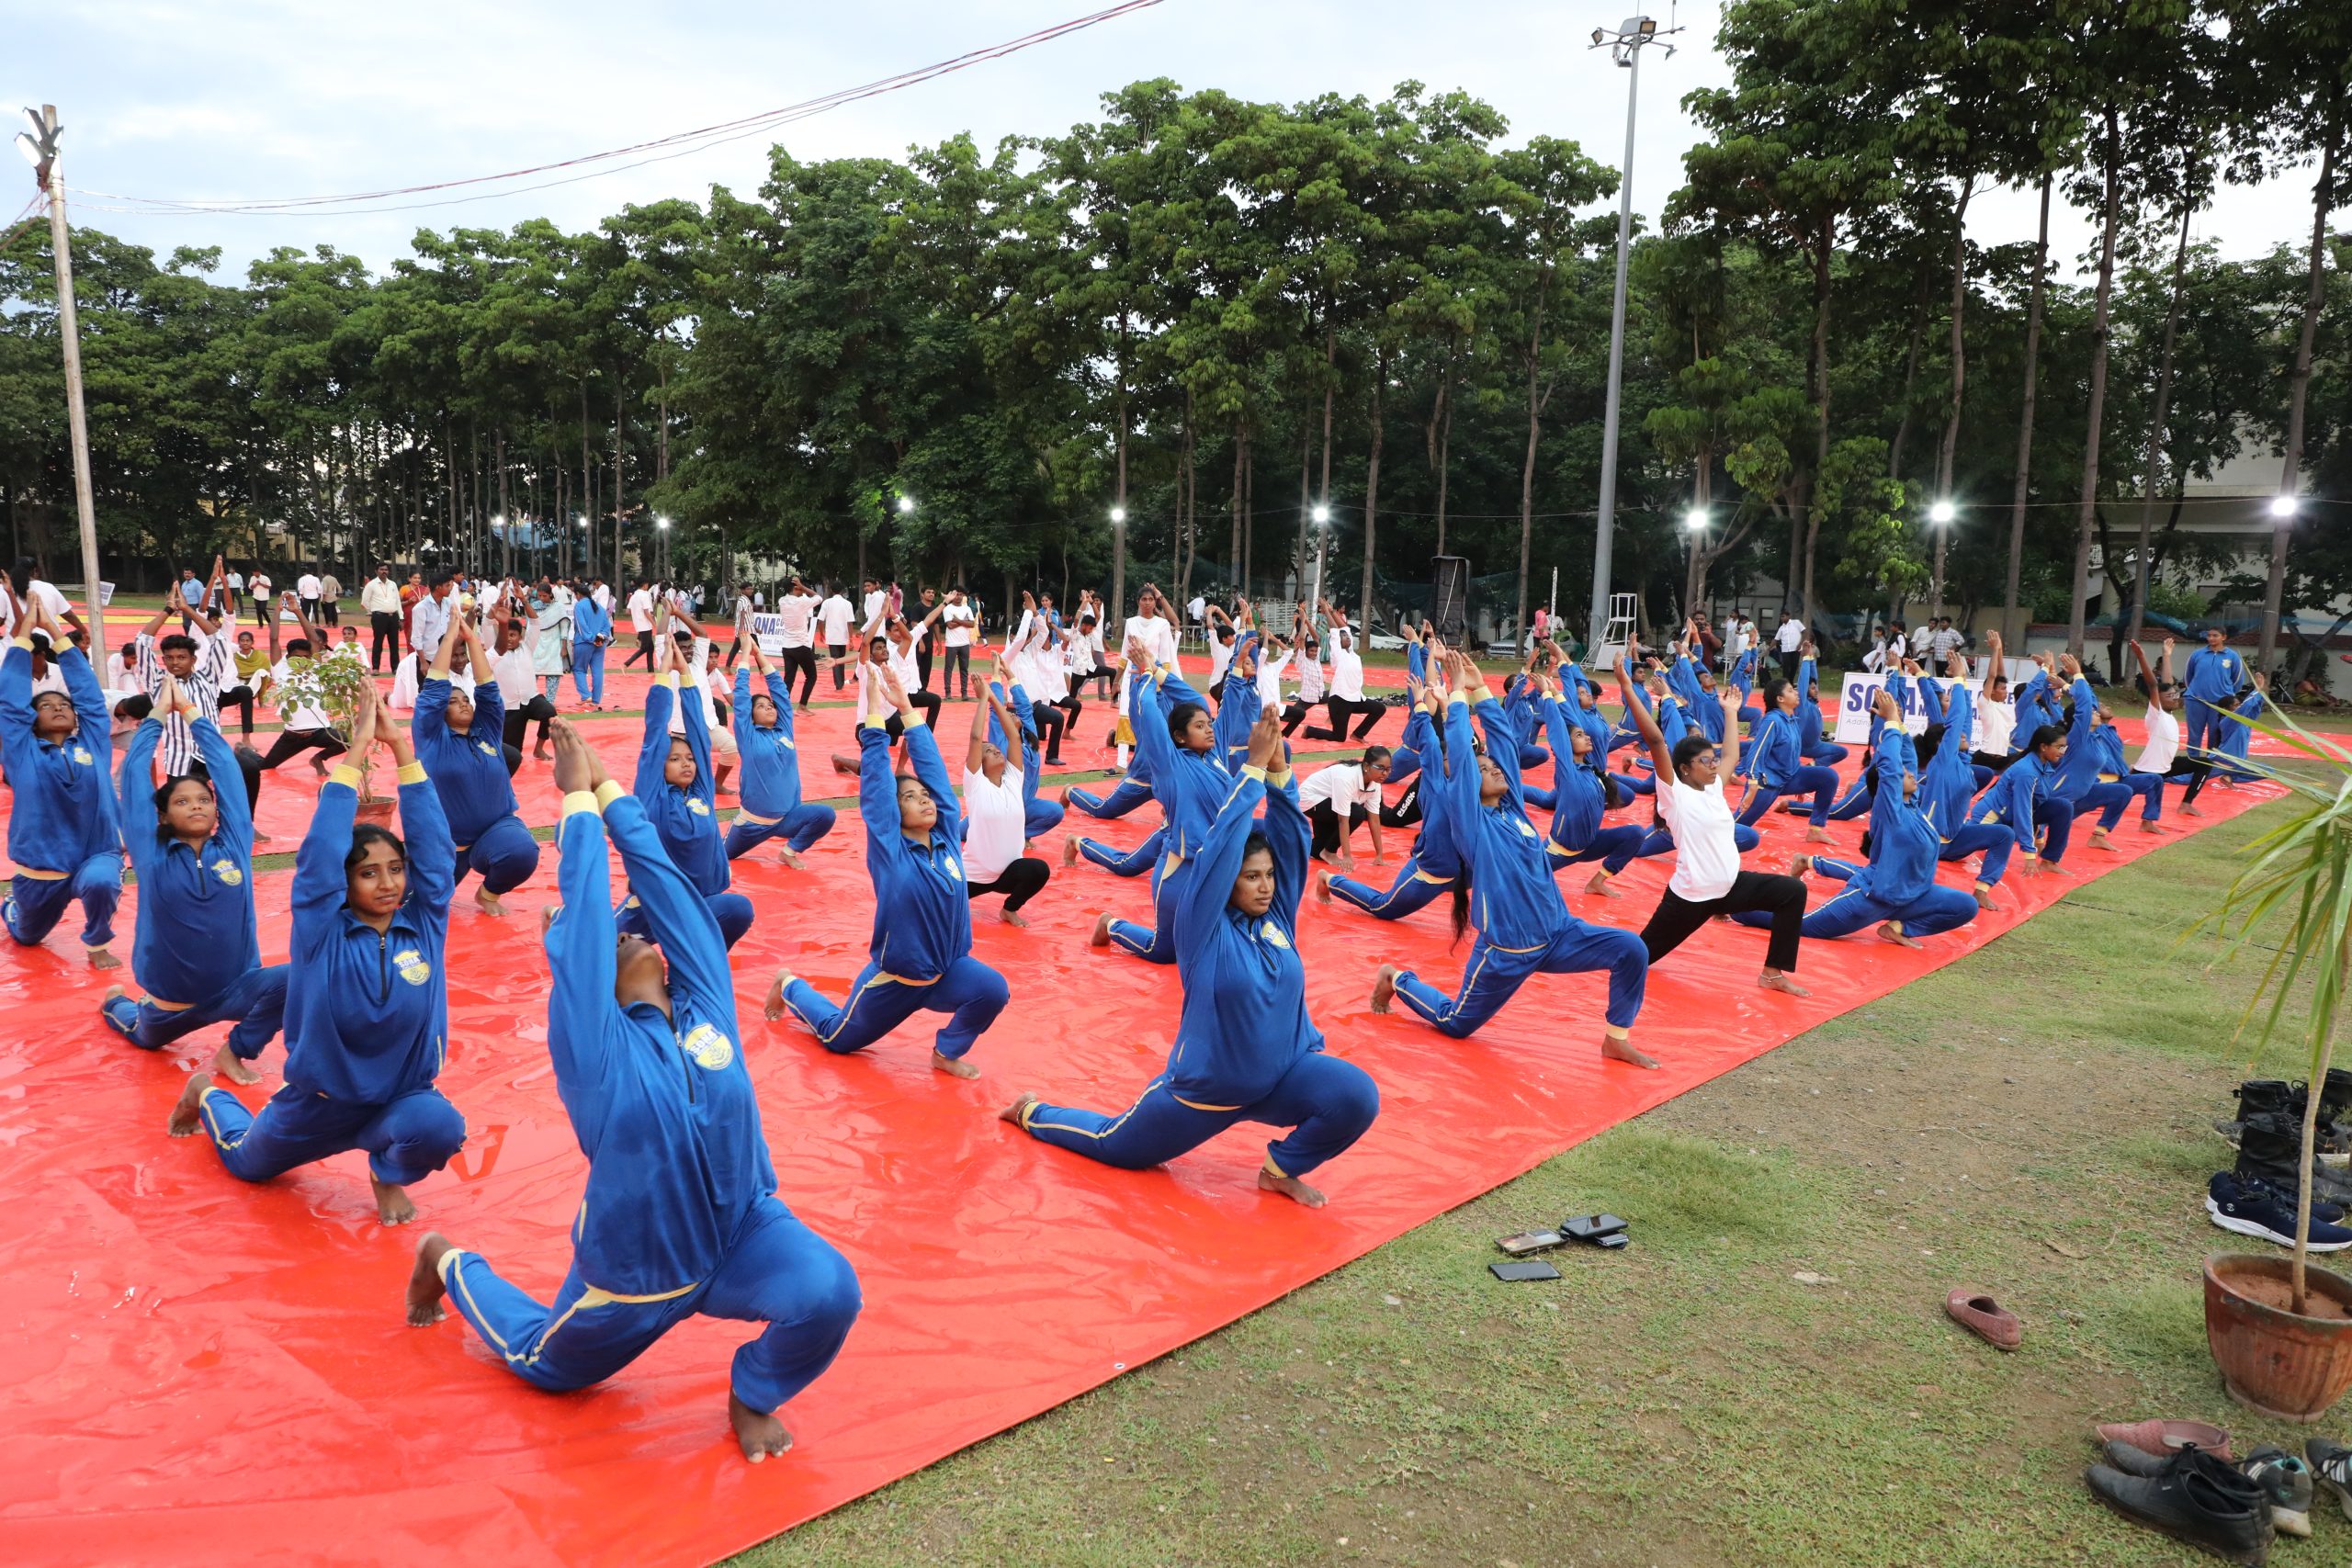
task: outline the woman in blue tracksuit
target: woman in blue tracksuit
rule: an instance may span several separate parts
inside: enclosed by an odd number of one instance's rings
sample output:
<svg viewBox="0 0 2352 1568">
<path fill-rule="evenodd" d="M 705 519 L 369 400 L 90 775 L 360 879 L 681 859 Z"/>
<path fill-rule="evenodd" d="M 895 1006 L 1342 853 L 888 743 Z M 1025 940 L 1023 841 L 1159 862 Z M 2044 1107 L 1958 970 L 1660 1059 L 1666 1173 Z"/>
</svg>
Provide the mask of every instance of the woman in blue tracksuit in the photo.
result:
<svg viewBox="0 0 2352 1568">
<path fill-rule="evenodd" d="M 283 1086 L 257 1115 L 199 1071 L 180 1097 L 168 1125 L 174 1137 L 205 1131 L 227 1170 L 252 1183 L 354 1149 L 366 1149 L 379 1222 L 390 1226 L 416 1216 L 406 1188 L 446 1165 L 465 1142 L 464 1119 L 434 1085 L 447 1057 L 445 950 L 448 904 L 455 891 L 456 852 L 436 792 L 389 708 L 379 705 L 373 682 L 363 683 L 353 722 L 353 763 L 365 757 L 371 737 L 389 747 L 398 769 L 401 839 L 376 824 L 355 825 L 361 772 L 348 761 L 331 772 L 297 857 L 291 894 L 290 971 L 285 998 L 287 1050 Z"/>
<path fill-rule="evenodd" d="M 2069 744 L 2064 731 L 2054 725 L 2044 725 L 2027 737 L 2015 762 L 2000 772 L 1977 798 L 1967 818 L 1970 826 L 1993 826 L 2007 831 L 2029 875 L 2044 866 L 2059 868 L 2068 844 L 2075 814 L 2072 805 L 2055 793 L 2057 774 Z"/>
<path fill-rule="evenodd" d="M 1443 823 L 1443 790 L 1429 787 L 1442 776 L 1442 751 L 1428 709 L 1438 705 L 1434 697 L 1424 697 L 1408 711 L 1402 750 L 1411 750 L 1425 778 L 1420 795 L 1422 814 L 1414 845 L 1390 886 L 1385 891 L 1342 874 L 1325 871 L 1318 878 L 1319 897 L 1340 901 L 1382 919 L 1399 920 L 1455 888 L 1462 876 L 1461 863 L 1451 834 Z"/>
<path fill-rule="evenodd" d="M 1555 798 L 1549 836 L 1549 856 L 1554 870 L 1594 861 L 1601 863 L 1586 889 L 1589 894 L 1622 897 L 1609 882 L 1636 857 L 1664 852 L 1671 841 L 1646 850 L 1648 832 L 1635 824 L 1602 825 L 1606 801 L 1606 781 L 1595 761 L 1598 755 L 1591 731 L 1567 716 L 1568 701 L 1547 692 L 1541 699 L 1548 738 L 1555 759 Z"/>
<path fill-rule="evenodd" d="M 2071 711 L 2067 722 L 2067 745 L 2052 784 L 2052 794 L 2067 801 L 2077 819 L 2096 808 L 2101 815 L 2088 840 L 2093 848 L 2108 847 L 2108 833 L 2116 824 L 2133 797 L 2132 788 L 2120 782 L 2101 779 L 2102 750 L 2095 741 L 2095 729 L 2109 721 L 2072 654 L 2060 655 L 2062 670 L 2070 679 Z"/>
<path fill-rule="evenodd" d="M 1446 779 L 1429 785 L 1449 792 L 1442 813 L 1470 880 L 1467 921 L 1478 935 L 1456 997 L 1451 998 L 1393 964 L 1380 969 L 1371 1000 L 1373 1011 L 1386 1012 L 1392 997 L 1450 1037 L 1465 1037 L 1491 1016 L 1534 974 L 1608 969 L 1610 980 L 1602 1055 L 1645 1067 L 1658 1064 L 1631 1043 L 1629 1034 L 1645 994 L 1647 961 L 1642 940 L 1634 932 L 1587 924 L 1567 914 L 1553 879 L 1546 840 L 1533 827 L 1521 805 L 1511 728 L 1467 659 L 1448 654 L 1454 691 L 1446 714 Z M 1476 753 L 1469 720 L 1474 698 L 1489 743 L 1483 759 Z"/>
<path fill-rule="evenodd" d="M 1875 923 L 1883 939 L 1913 949 L 1922 945 L 1917 939 L 1958 928 L 1974 918 L 1978 906 L 1971 897 L 1935 881 L 1940 841 L 1916 798 L 1920 783 L 1911 738 L 1902 726 L 1897 701 L 1882 688 L 1874 699 L 1887 723 L 1871 763 L 1880 776 L 1872 797 L 1869 860 L 1860 865 L 1824 856 L 1796 856 L 1791 864 L 1792 874 L 1802 875 L 1808 870 L 1845 882 L 1844 891 L 1805 912 L 1801 934 L 1815 940 L 1838 939 Z M 1770 915 L 1745 911 L 1732 917 L 1742 924 L 1769 926 Z"/>
<path fill-rule="evenodd" d="M 862 666 L 860 807 L 867 836 L 867 863 L 876 898 L 869 959 L 839 1008 L 790 971 L 780 969 L 767 995 L 764 1016 L 774 1021 L 787 1010 L 831 1052 L 846 1055 L 874 1043 L 920 1010 L 951 1015 L 936 1037 L 931 1066 L 959 1077 L 977 1077 L 978 1068 L 963 1058 L 1010 1000 L 1003 976 L 973 956 L 969 901 L 961 853 L 961 809 L 933 734 L 887 664 Z M 894 710 L 901 722 L 912 774 L 893 775 L 887 723 Z"/>
<path fill-rule="evenodd" d="M 605 651 L 612 636 L 613 624 L 610 611 L 598 604 L 591 592 L 577 598 L 571 608 L 573 629 L 573 675 L 576 694 L 593 709 L 602 710 Z"/>
<path fill-rule="evenodd" d="M 616 1374 L 675 1325 L 695 1314 L 766 1325 L 732 1359 L 728 1415 L 743 1456 L 754 1463 L 785 1452 L 792 1439 L 774 1413 L 831 1364 L 863 1304 L 854 1269 L 780 1201 L 739 1027 L 726 943 L 701 893 L 671 863 L 639 801 L 609 778 L 575 730 L 557 720 L 555 775 L 565 795 L 558 833 L 560 906 L 548 910 L 543 937 L 550 975 L 548 1044 L 557 1087 L 589 1168 L 569 1270 L 552 1303 L 545 1305 L 500 1276 L 486 1258 L 435 1234 L 422 1238 L 405 1297 L 409 1323 L 422 1327 L 444 1319 L 444 1293 L 511 1372 L 542 1390 L 582 1389 Z M 619 936 L 610 911 L 607 834 L 617 851 L 655 941 Z"/>
<path fill-rule="evenodd" d="M 779 678 L 753 637 L 745 641 L 750 661 L 737 670 L 729 720 L 737 744 L 741 773 L 740 808 L 724 839 L 724 856 L 732 862 L 776 836 L 786 839 L 778 856 L 786 866 L 806 869 L 800 853 L 829 834 L 838 819 L 833 807 L 804 802 L 788 681 Z M 752 695 L 753 665 L 764 680 L 765 693 Z"/>
<path fill-rule="evenodd" d="M 2000 883 L 2017 842 L 2015 833 L 2001 824 L 1971 822 L 1970 817 L 1977 788 L 1977 771 L 1969 744 L 1973 724 L 1973 696 L 1957 679 L 1952 682 L 1939 739 L 1919 775 L 1918 803 L 1923 818 L 1939 838 L 1939 861 L 1958 863 L 1975 853 L 1984 854 L 1973 886 L 1973 900 L 1982 909 L 1996 909 L 1991 890 Z"/>
<path fill-rule="evenodd" d="M 673 709 L 680 705 L 687 661 L 673 638 L 661 637 L 664 667 L 649 689 L 633 792 L 645 807 L 673 863 L 702 892 L 731 950 L 753 922 L 755 910 L 749 897 L 731 891 L 731 871 L 718 823 L 707 719 L 699 691 L 682 700 L 683 733 L 673 736 L 668 728 Z M 620 930 L 634 936 L 649 934 L 633 895 L 616 913 Z"/>
<path fill-rule="evenodd" d="M 1136 644 L 1129 649 L 1131 725 L 1136 736 L 1136 755 L 1148 761 L 1167 830 L 1166 853 L 1152 875 L 1154 920 L 1149 927 L 1114 919 L 1107 910 L 1098 919 L 1091 942 L 1095 947 L 1114 946 L 1154 964 L 1173 964 L 1176 949 L 1169 920 L 1182 892 L 1182 881 L 1199 844 L 1235 783 L 1215 718 L 1173 668 L 1150 671 L 1142 667 L 1148 654 Z"/>
<path fill-rule="evenodd" d="M 474 626 L 461 620 L 442 638 L 427 677 L 419 685 L 411 728 L 418 760 L 433 781 L 459 857 L 457 876 L 460 884 L 469 870 L 483 876 L 474 902 L 486 915 L 503 916 L 501 896 L 528 880 L 537 868 L 540 847 L 520 818 L 503 752 L 503 698 Z M 450 677 L 452 657 L 461 640 L 469 656 L 473 683 L 471 694 L 456 689 Z"/>
<path fill-rule="evenodd" d="M 1755 739 L 1741 761 L 1751 780 L 1750 795 L 1736 821 L 1752 827 L 1781 796 L 1812 795 L 1807 839 L 1815 841 L 1828 841 L 1826 822 L 1839 783 L 1834 769 L 1803 761 L 1797 716 L 1801 704 L 1798 688 L 1785 680 L 1772 680 L 1764 689 L 1764 718 L 1755 728 Z"/>
<path fill-rule="evenodd" d="M 1795 684 L 1801 697 L 1795 715 L 1800 756 L 1808 762 L 1833 768 L 1849 756 L 1849 749 L 1826 737 L 1820 707 L 1816 658 L 1809 634 L 1803 642 Z"/>
<path fill-rule="evenodd" d="M 1308 868 L 1311 830 L 1297 808 L 1295 784 L 1283 759 L 1279 716 L 1266 715 L 1252 729 L 1240 777 L 1200 841 L 1173 918 L 1183 1009 L 1166 1069 L 1129 1110 L 1114 1115 L 1047 1104 L 1025 1093 L 1000 1114 L 1038 1139 L 1125 1169 L 1165 1164 L 1242 1120 L 1292 1130 L 1269 1145 L 1257 1185 L 1317 1208 L 1326 1200 L 1304 1177 L 1354 1145 L 1378 1114 L 1378 1089 L 1362 1067 L 1324 1054 L 1324 1039 L 1306 1010 L 1296 918 Z M 1262 831 L 1252 831 L 1261 802 L 1265 807 Z"/>
<path fill-rule="evenodd" d="M 93 969 L 119 969 L 121 961 L 109 951 L 124 874 L 121 833 L 109 767 L 113 756 L 108 704 L 84 654 L 67 641 L 36 601 L 19 636 L 0 660 L 0 759 L 13 792 L 7 843 L 15 873 L 1 913 L 10 938 L 23 946 L 40 945 L 77 901 L 83 908 L 82 943 Z M 68 690 L 32 694 L 33 631 L 37 629 L 62 651 L 55 660 Z"/>
<path fill-rule="evenodd" d="M 99 1009 L 104 1022 L 135 1044 L 151 1052 L 210 1023 L 232 1020 L 235 1025 L 216 1055 L 212 1069 L 240 1082 L 258 1081 L 248 1064 L 280 1032 L 286 1003 L 288 966 L 260 964 L 255 925 L 250 810 L 242 787 L 219 792 L 210 780 L 240 778 L 235 754 L 214 723 L 166 676 L 153 712 L 141 723 L 126 750 L 119 789 L 123 840 L 139 889 L 131 969 L 148 997 L 134 1003 L 119 986 L 108 988 Z M 178 775 L 153 784 L 153 757 L 162 739 L 164 717 L 175 711 L 187 720 L 206 775 Z"/>
</svg>

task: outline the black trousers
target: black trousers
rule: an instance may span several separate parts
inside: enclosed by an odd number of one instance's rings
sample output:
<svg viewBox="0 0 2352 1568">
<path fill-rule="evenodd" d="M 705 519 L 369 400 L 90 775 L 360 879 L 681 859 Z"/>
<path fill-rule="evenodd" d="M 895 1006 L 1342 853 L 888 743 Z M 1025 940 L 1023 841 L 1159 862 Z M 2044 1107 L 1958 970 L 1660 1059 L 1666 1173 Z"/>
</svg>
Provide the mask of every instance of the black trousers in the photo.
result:
<svg viewBox="0 0 2352 1568">
<path fill-rule="evenodd" d="M 1800 651 L 1792 649 L 1780 651 L 1778 657 L 1784 678 L 1792 682 L 1796 679 L 1802 660 Z"/>
<path fill-rule="evenodd" d="M 626 669 L 631 666 L 641 657 L 645 660 L 648 669 L 654 669 L 654 634 L 650 629 L 636 632 L 638 649 L 626 659 L 621 668 Z"/>
<path fill-rule="evenodd" d="M 1006 895 L 1004 908 L 1010 912 L 1016 912 L 1047 885 L 1051 870 L 1045 860 L 1023 856 L 1009 863 L 996 878 L 985 883 L 967 881 L 967 897 L 973 899 L 990 893 Z"/>
<path fill-rule="evenodd" d="M 1807 899 L 1806 885 L 1798 877 L 1741 871 L 1724 896 L 1694 903 L 1668 889 L 1641 934 L 1652 965 L 1672 952 L 1715 915 L 1767 910 L 1773 916 L 1765 967 L 1787 973 L 1794 971 Z"/>
<path fill-rule="evenodd" d="M 1364 819 L 1366 814 L 1357 803 L 1350 802 L 1344 819 L 1331 801 L 1327 799 L 1315 804 L 1306 814 L 1312 829 L 1312 852 L 1319 856 L 1338 852 L 1351 834 L 1356 824 Z"/>
<path fill-rule="evenodd" d="M 1403 793 L 1393 805 L 1384 800 L 1380 812 L 1382 825 L 1386 828 L 1408 828 L 1419 824 L 1424 817 L 1420 796 L 1421 777 L 1417 774 L 1406 786 Z"/>
<path fill-rule="evenodd" d="M 225 709 L 234 705 L 240 711 L 242 734 L 249 738 L 254 733 L 255 695 L 250 685 L 241 685 L 220 692 L 219 698 L 219 708 Z"/>
<path fill-rule="evenodd" d="M 271 771 L 306 750 L 316 750 L 322 753 L 322 759 L 331 759 L 346 751 L 348 748 L 331 729 L 288 730 L 281 731 L 267 755 L 259 763 L 260 771 Z"/>
<path fill-rule="evenodd" d="M 1293 734 L 1300 725 L 1313 711 L 1312 705 L 1295 697 L 1291 700 L 1283 712 L 1283 733 L 1286 736 Z M 1308 735 L 1312 736 L 1316 733 L 1310 730 Z"/>
<path fill-rule="evenodd" d="M 1032 709 L 1033 717 L 1037 728 L 1036 742 L 1042 746 L 1045 762 L 1055 763 L 1060 762 L 1060 749 L 1069 720 L 1057 706 L 1046 704 L 1035 704 Z"/>
<path fill-rule="evenodd" d="M 929 689 L 933 661 L 931 642 L 927 639 L 919 643 L 916 649 L 916 658 L 919 685 L 925 689 Z"/>
<path fill-rule="evenodd" d="M 336 626 L 340 625 L 339 615 L 339 601 L 332 599 L 320 601 L 321 624 L 330 626 Z"/>
<path fill-rule="evenodd" d="M 534 694 L 524 705 L 505 711 L 503 722 L 503 744 L 515 754 L 515 765 L 519 767 L 521 740 L 529 723 L 536 719 L 539 726 L 538 743 L 544 745 L 549 739 L 548 723 L 557 713 L 553 704 L 543 694 Z"/>
<path fill-rule="evenodd" d="M 935 732 L 944 701 L 937 694 L 919 690 L 907 694 L 909 702 L 922 711 L 925 721 Z M 904 726 L 899 715 L 894 712 L 888 716 L 885 726 L 886 732 L 894 743 L 902 738 Z"/>
<path fill-rule="evenodd" d="M 321 601 L 315 598 L 303 598 L 300 602 L 304 618 L 315 624 L 319 622 Z"/>
<path fill-rule="evenodd" d="M 797 677 L 802 682 L 801 693 L 796 700 L 804 707 L 810 702 L 817 677 L 817 662 L 813 646 L 793 647 L 787 646 L 781 649 L 784 685 L 789 698 L 793 681 Z"/>
<path fill-rule="evenodd" d="M 827 652 L 832 661 L 832 686 L 838 692 L 845 685 L 845 660 L 848 649 L 846 645 L 827 644 Z"/>
<path fill-rule="evenodd" d="M 942 682 L 942 694 L 948 694 L 960 677 L 962 695 L 968 698 L 970 694 L 969 644 L 944 646 Z"/>
<path fill-rule="evenodd" d="M 1360 740 L 1366 737 L 1385 711 L 1385 704 L 1355 700 L 1331 695 L 1324 699 L 1329 728 L 1323 730 L 1306 729 L 1308 739 L 1348 739 L 1347 728 L 1351 718 L 1362 718 L 1352 739 Z"/>
<path fill-rule="evenodd" d="M 396 612 L 371 612 L 370 618 L 372 634 L 371 670 L 379 672 L 386 669 L 388 650 L 390 665 L 396 668 L 401 657 L 401 615 Z"/>
</svg>

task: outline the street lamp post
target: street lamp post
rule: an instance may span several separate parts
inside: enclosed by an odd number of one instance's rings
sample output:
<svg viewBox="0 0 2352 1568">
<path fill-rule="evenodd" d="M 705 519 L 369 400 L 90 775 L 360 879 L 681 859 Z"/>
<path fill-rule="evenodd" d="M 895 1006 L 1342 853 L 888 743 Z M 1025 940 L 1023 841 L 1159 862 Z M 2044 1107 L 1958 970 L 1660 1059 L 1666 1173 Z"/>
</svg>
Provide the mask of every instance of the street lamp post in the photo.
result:
<svg viewBox="0 0 2352 1568">
<path fill-rule="evenodd" d="M 99 566 L 96 536 L 92 475 L 63 180 L 58 145 L 62 130 L 54 105 L 44 105 L 38 113 L 28 107 L 24 111 L 33 129 L 16 137 L 18 147 L 34 165 L 38 182 L 47 193 L 58 301 L 59 321 L 81 550 L 85 607 L 89 613 L 94 658 L 103 660 L 107 646 L 103 610 L 99 604 Z"/>
<path fill-rule="evenodd" d="M 1639 16 L 1627 18 L 1617 31 L 1596 28 L 1592 34 L 1592 48 L 1609 48 L 1616 63 L 1629 71 L 1626 144 L 1623 167 L 1610 351 L 1590 606 L 1590 648 L 1601 648 L 1607 629 L 1611 581 L 1612 534 L 1625 329 L 1639 51 L 1662 36 L 1656 19 Z M 1669 59 L 1674 46 L 1666 45 Z"/>
<path fill-rule="evenodd" d="M 2301 507 L 2298 497 L 2292 493 L 2280 493 L 2272 498 L 2267 508 L 2273 527 L 2272 567 L 2266 587 L 2264 612 L 2256 662 L 2257 670 L 2267 671 L 2275 655 L 2283 610 L 2283 564 L 2295 519 Z"/>
<path fill-rule="evenodd" d="M 1127 510 L 1123 503 L 1114 503 L 1108 512 L 1114 536 L 1114 578 L 1111 592 L 1110 608 L 1113 614 L 1118 614 L 1124 603 L 1124 577 L 1125 563 L 1125 554 Z"/>
<path fill-rule="evenodd" d="M 1311 517 L 1317 530 L 1317 550 L 1313 590 L 1309 595 L 1308 605 L 1310 615 L 1319 608 L 1322 601 L 1321 587 L 1331 512 L 1328 504 L 1318 502 L 1312 510 Z"/>
<path fill-rule="evenodd" d="M 670 520 L 666 515 L 657 514 L 655 519 L 657 529 L 657 554 L 661 576 L 667 581 L 671 573 Z M 722 581 L 719 585 L 721 592 L 725 592 L 726 584 Z"/>
<path fill-rule="evenodd" d="M 1949 500 L 1939 500 L 1931 506 L 1928 518 L 1937 531 L 1931 585 L 1931 616 L 1940 616 L 1943 612 L 1947 551 L 1951 527 L 1957 516 L 1956 505 Z"/>
</svg>

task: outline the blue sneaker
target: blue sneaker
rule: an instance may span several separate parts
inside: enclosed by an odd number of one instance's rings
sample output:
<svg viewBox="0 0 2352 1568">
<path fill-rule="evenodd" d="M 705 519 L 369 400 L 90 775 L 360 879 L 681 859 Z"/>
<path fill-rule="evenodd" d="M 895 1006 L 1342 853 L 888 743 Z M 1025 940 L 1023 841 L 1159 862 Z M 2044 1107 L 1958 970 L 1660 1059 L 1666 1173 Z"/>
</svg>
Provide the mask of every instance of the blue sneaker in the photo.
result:
<svg viewBox="0 0 2352 1568">
<path fill-rule="evenodd" d="M 2228 1232 L 2265 1239 L 2281 1247 L 2293 1247 L 2296 1224 L 2296 1202 L 2267 1183 L 2222 1172 L 2211 1179 L 2207 1206 L 2211 1223 Z M 2309 1250 L 2332 1253 L 2352 1247 L 2352 1230 L 2319 1218 L 2324 1205 L 2314 1202 L 2308 1240 Z"/>
</svg>

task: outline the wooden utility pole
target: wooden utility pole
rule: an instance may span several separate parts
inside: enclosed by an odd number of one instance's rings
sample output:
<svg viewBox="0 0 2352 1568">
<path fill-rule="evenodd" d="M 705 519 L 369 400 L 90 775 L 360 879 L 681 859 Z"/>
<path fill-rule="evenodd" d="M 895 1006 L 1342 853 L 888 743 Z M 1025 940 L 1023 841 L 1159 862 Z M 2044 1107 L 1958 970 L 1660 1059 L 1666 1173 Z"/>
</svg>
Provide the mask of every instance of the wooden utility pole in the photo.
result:
<svg viewBox="0 0 2352 1568">
<path fill-rule="evenodd" d="M 99 565 L 96 535 L 93 487 L 63 179 L 57 146 L 62 129 L 54 105 L 44 105 L 37 117 L 30 115 L 37 135 L 25 138 L 38 152 L 37 175 L 47 190 L 58 301 L 60 333 L 68 406 L 69 434 L 75 486 L 85 606 L 88 613 L 94 660 L 102 663 L 107 651 L 103 610 L 99 603 Z"/>
</svg>

